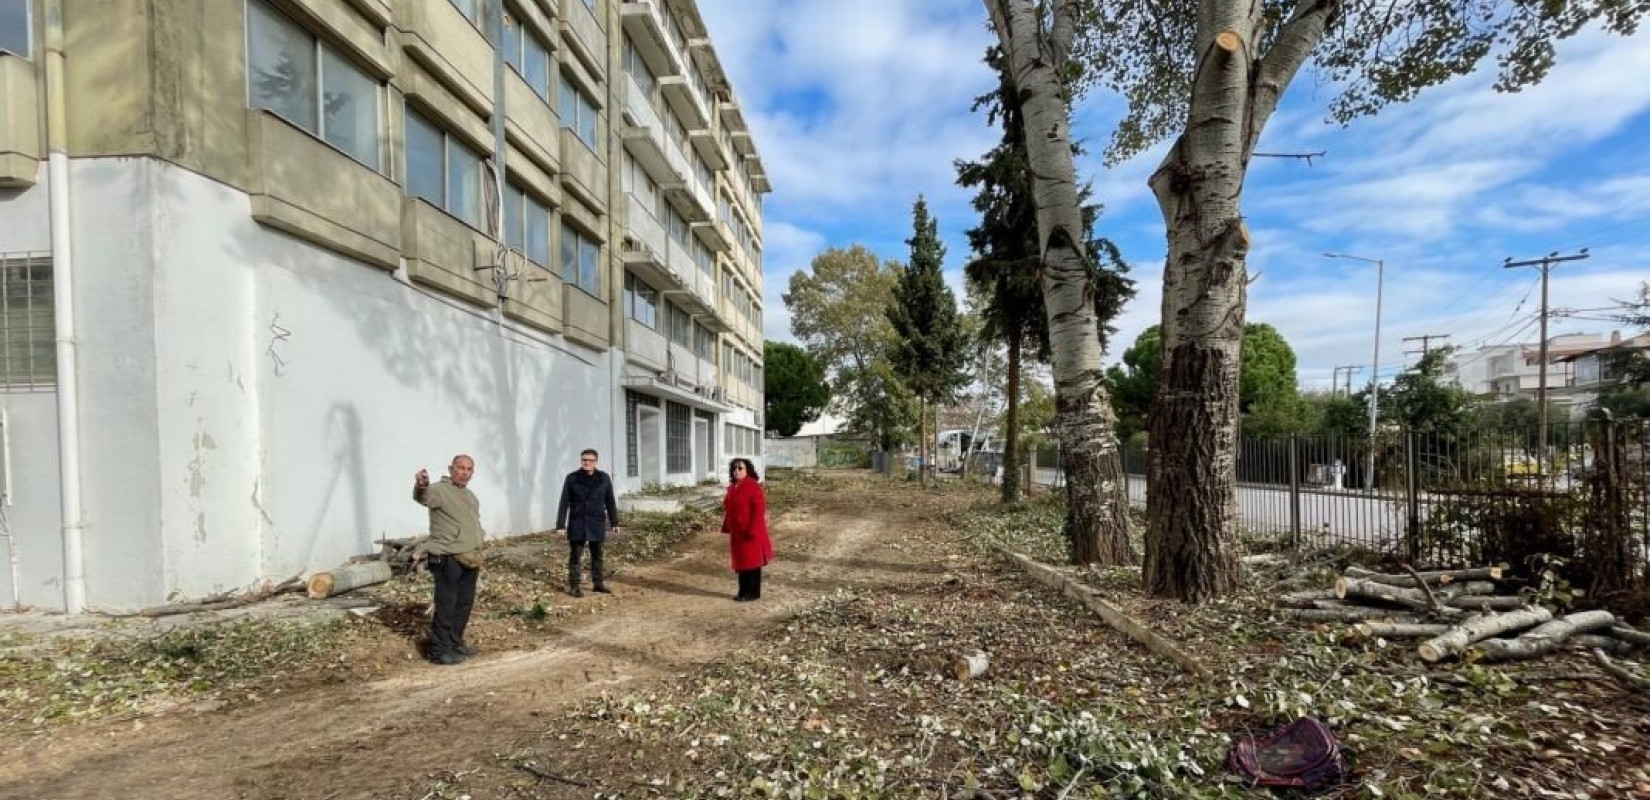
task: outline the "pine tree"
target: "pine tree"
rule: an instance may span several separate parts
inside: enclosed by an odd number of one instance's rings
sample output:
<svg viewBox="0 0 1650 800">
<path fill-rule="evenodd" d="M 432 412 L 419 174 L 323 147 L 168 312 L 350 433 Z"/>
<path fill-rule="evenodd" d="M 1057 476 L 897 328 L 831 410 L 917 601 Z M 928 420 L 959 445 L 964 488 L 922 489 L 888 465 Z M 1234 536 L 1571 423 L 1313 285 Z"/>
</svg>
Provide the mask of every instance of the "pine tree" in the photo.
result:
<svg viewBox="0 0 1650 800">
<path fill-rule="evenodd" d="M 1002 502 L 1013 503 L 1019 499 L 1018 425 L 1022 355 L 1029 348 L 1039 361 L 1049 361 L 1048 324 L 1042 289 L 1036 216 L 1023 124 L 1016 93 L 1000 48 L 990 47 L 984 59 L 1000 76 L 997 89 L 976 99 L 972 110 L 985 109 L 988 120 L 1003 127 L 1003 140 L 978 162 L 957 161 L 958 183 L 964 187 L 979 187 L 972 204 L 981 217 L 980 225 L 967 231 L 969 244 L 978 257 L 964 268 L 972 295 L 981 298 L 982 336 L 988 344 L 1003 343 L 1008 350 L 1006 435 L 1003 469 Z M 1094 304 L 1102 347 L 1114 330 L 1110 324 L 1133 293 L 1133 282 L 1123 277 L 1127 267 L 1114 243 L 1091 234 L 1102 208 L 1088 202 L 1092 189 L 1086 184 L 1079 193 L 1093 267 Z"/>
<path fill-rule="evenodd" d="M 920 195 L 913 207 L 913 237 L 906 242 L 911 248 L 911 261 L 902 273 L 894 289 L 894 298 L 887 310 L 887 316 L 896 333 L 896 346 L 891 356 L 892 364 L 922 404 L 919 432 L 925 477 L 932 462 L 927 454 L 929 438 L 927 427 L 929 407 L 950 400 L 966 380 L 966 353 L 968 338 L 959 315 L 955 296 L 944 281 L 942 270 L 945 249 L 937 234 L 937 222 L 929 215 L 925 200 Z"/>
</svg>

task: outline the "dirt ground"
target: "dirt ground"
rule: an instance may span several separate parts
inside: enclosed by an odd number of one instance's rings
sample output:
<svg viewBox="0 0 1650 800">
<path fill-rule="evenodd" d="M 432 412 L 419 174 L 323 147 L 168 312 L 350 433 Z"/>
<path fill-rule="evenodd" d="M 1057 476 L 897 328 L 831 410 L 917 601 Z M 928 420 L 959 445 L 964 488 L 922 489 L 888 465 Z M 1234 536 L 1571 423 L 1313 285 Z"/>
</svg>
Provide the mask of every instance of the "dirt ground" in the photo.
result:
<svg viewBox="0 0 1650 800">
<path fill-rule="evenodd" d="M 881 546 L 889 533 L 922 517 L 922 508 L 865 506 L 853 493 L 826 491 L 801 508 L 775 509 L 772 528 L 779 559 L 765 572 L 762 602 L 734 604 L 724 536 L 711 530 L 692 536 L 666 561 L 627 568 L 612 580 L 612 596 L 561 597 L 569 609 L 550 636 L 533 649 L 486 652 L 497 637 L 477 637 L 483 654 L 458 667 L 437 667 L 407 658 L 408 642 L 379 641 L 379 653 L 356 654 L 356 661 L 377 657 L 378 677 L 282 691 L 243 706 L 216 710 L 186 706 L 166 714 L 59 727 L 41 735 L 0 739 L 0 797 L 42 800 L 154 797 L 172 800 L 243 798 L 312 798 L 319 800 L 382 796 L 387 787 L 500 752 L 568 705 L 608 691 L 635 687 L 718 659 L 758 638 L 813 599 L 845 586 L 909 579 L 910 557 Z"/>
</svg>

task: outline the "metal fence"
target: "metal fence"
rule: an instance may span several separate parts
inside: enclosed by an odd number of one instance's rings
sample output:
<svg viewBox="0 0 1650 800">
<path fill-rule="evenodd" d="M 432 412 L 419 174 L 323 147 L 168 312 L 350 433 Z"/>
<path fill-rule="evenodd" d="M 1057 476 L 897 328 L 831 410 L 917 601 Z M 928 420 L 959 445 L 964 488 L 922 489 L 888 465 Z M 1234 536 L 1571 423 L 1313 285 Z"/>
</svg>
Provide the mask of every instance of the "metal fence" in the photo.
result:
<svg viewBox="0 0 1650 800">
<path fill-rule="evenodd" d="M 1599 420 L 1551 425 L 1544 436 L 1538 427 L 1432 431 L 1410 430 L 1383 431 L 1375 440 L 1327 436 L 1241 437 L 1237 461 L 1237 513 L 1244 528 L 1304 547 L 1343 544 L 1390 554 L 1417 566 L 1446 567 L 1495 562 L 1517 563 L 1534 554 L 1552 554 L 1582 567 L 1580 571 L 1607 584 L 1650 577 L 1650 420 Z M 1147 452 L 1126 446 L 1123 454 L 1132 502 L 1145 503 Z"/>
</svg>

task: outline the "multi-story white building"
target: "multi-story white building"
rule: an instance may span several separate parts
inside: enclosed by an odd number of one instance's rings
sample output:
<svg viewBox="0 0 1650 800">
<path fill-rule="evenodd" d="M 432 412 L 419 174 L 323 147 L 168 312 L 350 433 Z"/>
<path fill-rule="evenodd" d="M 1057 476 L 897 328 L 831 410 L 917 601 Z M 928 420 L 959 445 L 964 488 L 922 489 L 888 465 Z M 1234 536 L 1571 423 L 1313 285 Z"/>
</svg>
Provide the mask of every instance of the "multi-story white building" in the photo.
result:
<svg viewBox="0 0 1650 800">
<path fill-rule="evenodd" d="M 761 436 L 761 195 L 771 190 L 751 135 L 692 0 L 506 0 L 495 18 L 493 0 L 0 0 L 0 512 L 0 606 L 125 609 L 281 579 L 375 549 L 374 539 L 422 534 L 426 515 L 409 497 L 419 467 L 439 474 L 453 453 L 473 454 L 484 525 L 494 536 L 552 528 L 561 479 L 584 447 L 595 447 L 623 490 L 719 477 L 729 455 L 758 456 Z"/>
</svg>

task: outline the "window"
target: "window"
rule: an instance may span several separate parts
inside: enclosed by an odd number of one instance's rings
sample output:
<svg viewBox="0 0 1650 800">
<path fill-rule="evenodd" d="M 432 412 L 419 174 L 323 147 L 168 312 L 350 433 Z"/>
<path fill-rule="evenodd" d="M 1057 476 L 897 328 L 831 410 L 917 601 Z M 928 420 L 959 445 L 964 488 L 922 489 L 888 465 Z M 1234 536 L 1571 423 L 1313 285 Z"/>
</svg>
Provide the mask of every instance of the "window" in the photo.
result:
<svg viewBox="0 0 1650 800">
<path fill-rule="evenodd" d="M 507 11 L 503 16 L 504 34 L 504 55 L 506 61 L 540 97 L 548 102 L 550 93 L 550 69 L 551 59 L 548 47 L 534 30 L 527 28 L 517 16 Z"/>
<path fill-rule="evenodd" d="M 560 103 L 561 126 L 572 130 L 583 143 L 593 151 L 599 152 L 597 141 L 597 111 L 594 101 L 587 96 L 584 91 L 564 76 L 561 82 Z"/>
<path fill-rule="evenodd" d="M 54 303 L 51 260 L 46 255 L 0 258 L 0 389 L 48 387 L 56 384 L 56 365 Z"/>
<path fill-rule="evenodd" d="M 451 0 L 452 4 L 459 9 L 462 14 L 474 24 L 479 25 L 482 20 L 483 4 L 485 0 Z"/>
<path fill-rule="evenodd" d="M 29 59 L 32 55 L 30 6 L 32 0 L 0 0 L 0 51 Z"/>
<path fill-rule="evenodd" d="M 669 237 L 685 250 L 689 246 L 690 227 L 684 217 L 672 206 L 667 205 L 663 219 L 668 229 Z"/>
<path fill-rule="evenodd" d="M 667 304 L 667 322 L 669 339 L 676 344 L 689 348 L 693 347 L 693 325 L 690 314 L 674 304 Z"/>
<path fill-rule="evenodd" d="M 406 112 L 406 159 L 407 165 L 406 190 L 409 195 L 422 198 L 476 228 L 481 228 L 481 196 L 482 174 L 481 157 L 409 107 Z"/>
<path fill-rule="evenodd" d="M 294 22 L 262 3 L 254 1 L 247 4 L 248 19 L 247 72 L 249 104 L 254 108 L 267 109 L 376 170 L 381 168 L 380 129 L 381 84 L 352 65 L 347 59 Z M 13 0 L 0 0 L 1 5 Z"/>
<path fill-rule="evenodd" d="M 542 267 L 548 267 L 550 263 L 549 222 L 549 212 L 547 208 L 513 184 L 508 184 L 504 196 L 504 230 L 507 245 L 525 253 L 529 260 Z"/>
<path fill-rule="evenodd" d="M 594 296 L 600 296 L 599 258 L 600 245 L 588 235 L 564 223 L 562 227 L 561 258 L 561 274 L 566 284 L 573 285 Z"/>
<path fill-rule="evenodd" d="M 642 94 L 651 102 L 656 84 L 656 76 L 636 49 L 632 40 L 626 35 L 624 42 L 622 64 L 624 71 L 633 78 Z"/>
<path fill-rule="evenodd" d="M 626 272 L 624 284 L 624 295 L 623 300 L 625 314 L 639 323 L 651 329 L 657 329 L 657 315 L 658 293 L 635 275 Z"/>
<path fill-rule="evenodd" d="M 672 402 L 667 402 L 666 460 L 668 473 L 683 473 L 692 471 L 691 442 L 691 428 L 692 410 L 687 406 Z"/>
<path fill-rule="evenodd" d="M 708 328 L 698 323 L 694 323 L 694 349 L 697 356 L 701 359 L 707 361 L 715 360 L 715 336 Z"/>
</svg>

